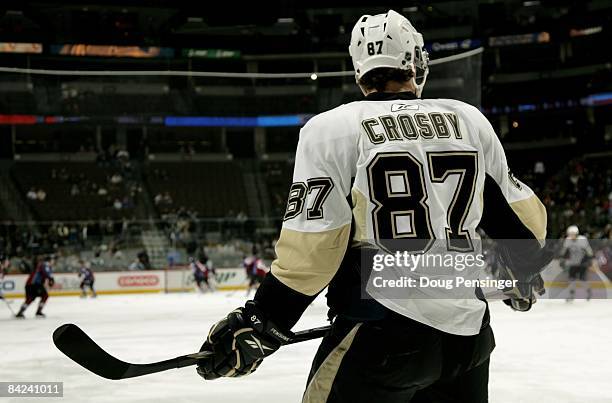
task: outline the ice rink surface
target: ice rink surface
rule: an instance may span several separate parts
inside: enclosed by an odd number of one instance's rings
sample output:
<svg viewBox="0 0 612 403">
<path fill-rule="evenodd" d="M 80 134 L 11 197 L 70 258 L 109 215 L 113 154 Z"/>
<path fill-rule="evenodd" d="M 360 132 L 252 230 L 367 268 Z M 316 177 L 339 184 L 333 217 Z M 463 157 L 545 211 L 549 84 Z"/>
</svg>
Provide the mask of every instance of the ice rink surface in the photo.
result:
<svg viewBox="0 0 612 403">
<path fill-rule="evenodd" d="M 313 355 L 318 345 L 318 340 L 285 347 L 266 360 L 254 375 L 238 379 L 224 379 L 206 382 L 197 375 L 194 366 L 122 381 L 105 380 L 83 369 L 61 354 L 52 343 L 51 334 L 59 324 L 71 322 L 79 325 L 106 350 L 123 360 L 144 363 L 198 351 L 210 326 L 232 309 L 243 304 L 245 298 L 242 292 L 199 295 L 194 293 L 108 296 L 84 300 L 74 297 L 56 297 L 49 300 L 46 319 L 33 319 L 35 305 L 29 308 L 26 321 L 11 319 L 7 308 L 0 303 L 1 350 L 0 381 L 64 381 L 64 398 L 50 400 L 65 402 L 176 402 L 218 403 L 241 402 L 291 403 L 300 401 Z M 514 312 L 500 302 L 491 302 L 492 320 L 497 342 L 491 365 L 490 398 L 491 403 L 539 403 L 584 402 L 595 403 L 612 402 L 612 301 L 602 300 L 566 302 L 555 300 L 538 302 L 530 313 Z M 305 314 L 295 330 L 324 325 L 326 307 L 324 299 L 317 299 Z M 2 402 L 40 402 L 45 399 L 0 398 Z M 15 310 L 21 301 L 14 301 Z"/>
</svg>

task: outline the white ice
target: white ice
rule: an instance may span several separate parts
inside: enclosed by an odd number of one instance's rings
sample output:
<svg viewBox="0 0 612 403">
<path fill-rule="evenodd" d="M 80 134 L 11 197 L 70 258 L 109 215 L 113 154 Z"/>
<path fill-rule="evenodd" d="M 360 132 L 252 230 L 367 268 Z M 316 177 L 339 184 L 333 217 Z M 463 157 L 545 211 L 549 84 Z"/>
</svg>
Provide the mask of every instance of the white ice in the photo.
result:
<svg viewBox="0 0 612 403">
<path fill-rule="evenodd" d="M 194 293 L 111 296 L 82 300 L 75 297 L 56 297 L 49 300 L 46 319 L 33 319 L 35 306 L 30 306 L 26 320 L 11 319 L 8 309 L 0 303 L 1 350 L 0 381 L 63 381 L 65 398 L 53 400 L 64 402 L 173 402 L 223 403 L 240 402 L 291 403 L 300 401 L 313 355 L 318 345 L 317 340 L 285 347 L 267 359 L 257 372 L 249 377 L 205 382 L 196 373 L 194 367 L 185 368 L 122 381 L 105 380 L 83 369 L 61 354 L 52 344 L 51 335 L 56 326 L 69 322 L 78 324 L 107 351 L 123 360 L 144 363 L 197 351 L 211 325 L 232 309 L 244 302 L 243 292 L 200 295 Z M 491 364 L 490 399 L 491 403 L 509 403 L 612 402 L 612 300 L 602 300 L 566 302 L 551 300 L 540 302 L 528 313 L 513 312 L 499 301 L 491 303 L 492 319 L 497 341 Z M 302 329 L 325 324 L 325 301 L 319 298 L 307 311 L 296 328 Z M 43 399 L 0 399 L 17 403 L 39 402 Z"/>
</svg>

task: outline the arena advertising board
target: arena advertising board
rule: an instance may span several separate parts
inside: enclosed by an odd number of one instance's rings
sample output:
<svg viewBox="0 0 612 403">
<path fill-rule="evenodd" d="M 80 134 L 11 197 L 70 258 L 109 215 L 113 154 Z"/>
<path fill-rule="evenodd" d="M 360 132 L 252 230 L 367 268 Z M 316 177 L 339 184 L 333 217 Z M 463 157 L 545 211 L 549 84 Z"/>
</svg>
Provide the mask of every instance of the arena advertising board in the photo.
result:
<svg viewBox="0 0 612 403">
<path fill-rule="evenodd" d="M 172 292 L 196 290 L 193 277 L 187 268 L 168 270 L 107 272 L 101 272 L 95 273 L 95 282 L 94 287 L 99 294 L 118 294 Z M 246 285 L 246 275 L 243 268 L 227 268 L 225 269 L 217 269 L 217 274 L 211 281 L 215 288 L 222 290 L 244 289 Z M 50 296 L 77 295 L 81 293 L 80 286 L 81 280 L 76 273 L 55 273 L 55 285 L 49 289 Z M 6 297 L 13 298 L 20 298 L 24 296 L 25 284 L 28 276 L 20 274 L 6 275 L 0 283 L 0 288 Z"/>
</svg>

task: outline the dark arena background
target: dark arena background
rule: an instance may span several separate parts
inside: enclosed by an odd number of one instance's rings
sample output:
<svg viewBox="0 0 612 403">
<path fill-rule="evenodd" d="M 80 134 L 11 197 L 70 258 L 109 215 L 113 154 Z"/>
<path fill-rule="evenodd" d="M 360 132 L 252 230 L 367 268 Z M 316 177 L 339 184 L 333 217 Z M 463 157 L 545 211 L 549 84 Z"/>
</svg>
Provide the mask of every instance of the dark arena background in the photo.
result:
<svg viewBox="0 0 612 403">
<path fill-rule="evenodd" d="M 348 50 L 352 27 L 361 15 L 383 13 L 391 8 L 408 18 L 424 38 L 431 63 L 423 98 L 455 98 L 478 107 L 491 122 L 506 151 L 513 174 L 533 189 L 548 210 L 548 238 L 562 240 L 573 224 L 591 241 L 597 262 L 588 275 L 597 298 L 566 302 L 567 275 L 562 264 L 545 281 L 561 298 L 542 301 L 528 315 L 517 315 L 498 302 L 490 303 L 498 344 L 491 361 L 490 402 L 610 402 L 612 306 L 606 298 L 612 277 L 612 91 L 612 1 L 407 1 L 394 3 L 315 1 L 228 3 L 173 1 L 0 2 L 0 252 L 2 260 L 0 319 L 2 358 L 0 381 L 63 382 L 64 402 L 299 402 L 317 341 L 287 347 L 271 358 L 250 378 L 205 383 L 192 371 L 182 370 L 114 384 L 79 368 L 52 345 L 51 333 L 60 323 L 75 322 L 97 337 L 103 347 L 127 360 L 147 362 L 196 351 L 214 322 L 246 300 L 248 282 L 244 265 L 266 272 L 273 259 L 291 182 L 300 128 L 314 115 L 361 98 Z M 44 261 L 52 262 L 55 279 L 43 319 L 34 319 L 35 306 L 30 307 L 23 322 L 12 318 L 23 299 L 27 275 Z M 325 299 L 317 298 L 298 326 L 304 328 L 325 325 Z M 95 273 L 97 298 L 81 290 L 84 270 Z M 194 267 L 204 266 L 211 285 L 194 284 Z"/>
</svg>

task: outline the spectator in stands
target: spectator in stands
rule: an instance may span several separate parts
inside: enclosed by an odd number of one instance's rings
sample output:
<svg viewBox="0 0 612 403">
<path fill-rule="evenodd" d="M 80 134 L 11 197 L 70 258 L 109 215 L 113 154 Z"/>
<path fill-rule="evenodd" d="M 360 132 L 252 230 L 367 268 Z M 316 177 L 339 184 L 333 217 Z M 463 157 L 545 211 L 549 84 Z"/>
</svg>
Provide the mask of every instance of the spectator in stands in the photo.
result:
<svg viewBox="0 0 612 403">
<path fill-rule="evenodd" d="M 39 188 L 36 194 L 37 197 L 36 197 L 38 201 L 42 202 L 45 201 L 47 195 L 45 191 L 41 188 Z"/>
<path fill-rule="evenodd" d="M 97 191 L 97 194 L 100 196 L 104 196 L 108 195 L 108 191 L 107 190 L 104 186 L 100 186 Z"/>
<path fill-rule="evenodd" d="M 168 180 L 168 175 L 166 171 L 162 169 L 155 168 L 153 171 L 153 175 L 156 179 L 160 180 L 164 180 L 164 181 Z"/>
<path fill-rule="evenodd" d="M 151 265 L 149 257 L 146 251 L 142 250 L 144 251 L 139 252 L 137 256 L 137 257 L 139 261 L 143 266 L 145 270 L 150 270 L 154 268 Z"/>
<path fill-rule="evenodd" d="M 123 182 L 123 178 L 121 174 L 117 173 L 114 173 L 110 178 L 110 183 L 114 185 L 118 185 Z"/>
<path fill-rule="evenodd" d="M 145 268 L 144 266 L 138 258 L 137 258 L 129 265 L 128 269 L 131 270 L 144 270 Z"/>
<path fill-rule="evenodd" d="M 118 243 L 113 241 L 110 245 L 109 249 L 109 253 L 111 257 L 111 259 L 118 260 L 123 260 L 124 256 L 124 255 L 120 248 Z"/>
<path fill-rule="evenodd" d="M 125 209 L 130 209 L 134 207 L 133 204 L 132 200 L 127 196 L 124 196 L 122 202 L 122 208 Z"/>
<path fill-rule="evenodd" d="M 142 187 L 139 185 L 135 183 L 136 184 L 132 184 L 130 188 L 130 196 L 135 199 L 138 194 L 141 193 L 142 193 Z"/>
<path fill-rule="evenodd" d="M 121 210 L 123 207 L 123 203 L 117 198 L 115 198 L 113 204 L 113 208 L 116 210 Z"/>
<path fill-rule="evenodd" d="M 63 181 L 67 181 L 69 179 L 69 175 L 66 170 L 65 168 L 61 168 L 60 172 L 59 172 L 57 177 L 61 180 Z"/>
<path fill-rule="evenodd" d="M 31 266 L 32 267 L 29 262 L 29 258 L 24 256 L 19 259 L 18 265 L 19 271 L 23 274 L 30 274 L 31 270 Z"/>
<path fill-rule="evenodd" d="M 80 190 L 77 184 L 76 183 L 72 185 L 70 192 L 71 196 L 76 196 L 80 194 Z"/>
<path fill-rule="evenodd" d="M 88 238 L 88 226 L 86 223 L 82 225 L 81 230 L 81 246 L 84 248 Z"/>
<path fill-rule="evenodd" d="M 102 166 L 106 165 L 108 163 L 109 157 L 108 159 L 108 154 L 106 150 L 98 150 L 96 157 L 96 163 Z"/>
<path fill-rule="evenodd" d="M 119 150 L 116 155 L 116 158 L 122 160 L 129 160 L 129 153 L 125 150 Z"/>
<path fill-rule="evenodd" d="M 611 240 L 612 240 L 612 224 L 607 224 L 603 231 L 602 239 Z"/>
<path fill-rule="evenodd" d="M 237 214 L 236 219 L 237 221 L 242 224 L 246 222 L 248 219 L 248 217 L 244 211 L 241 211 Z"/>
<path fill-rule="evenodd" d="M 29 200 L 37 200 L 38 198 L 36 189 L 32 187 L 27 193 L 26 196 Z"/>
</svg>

